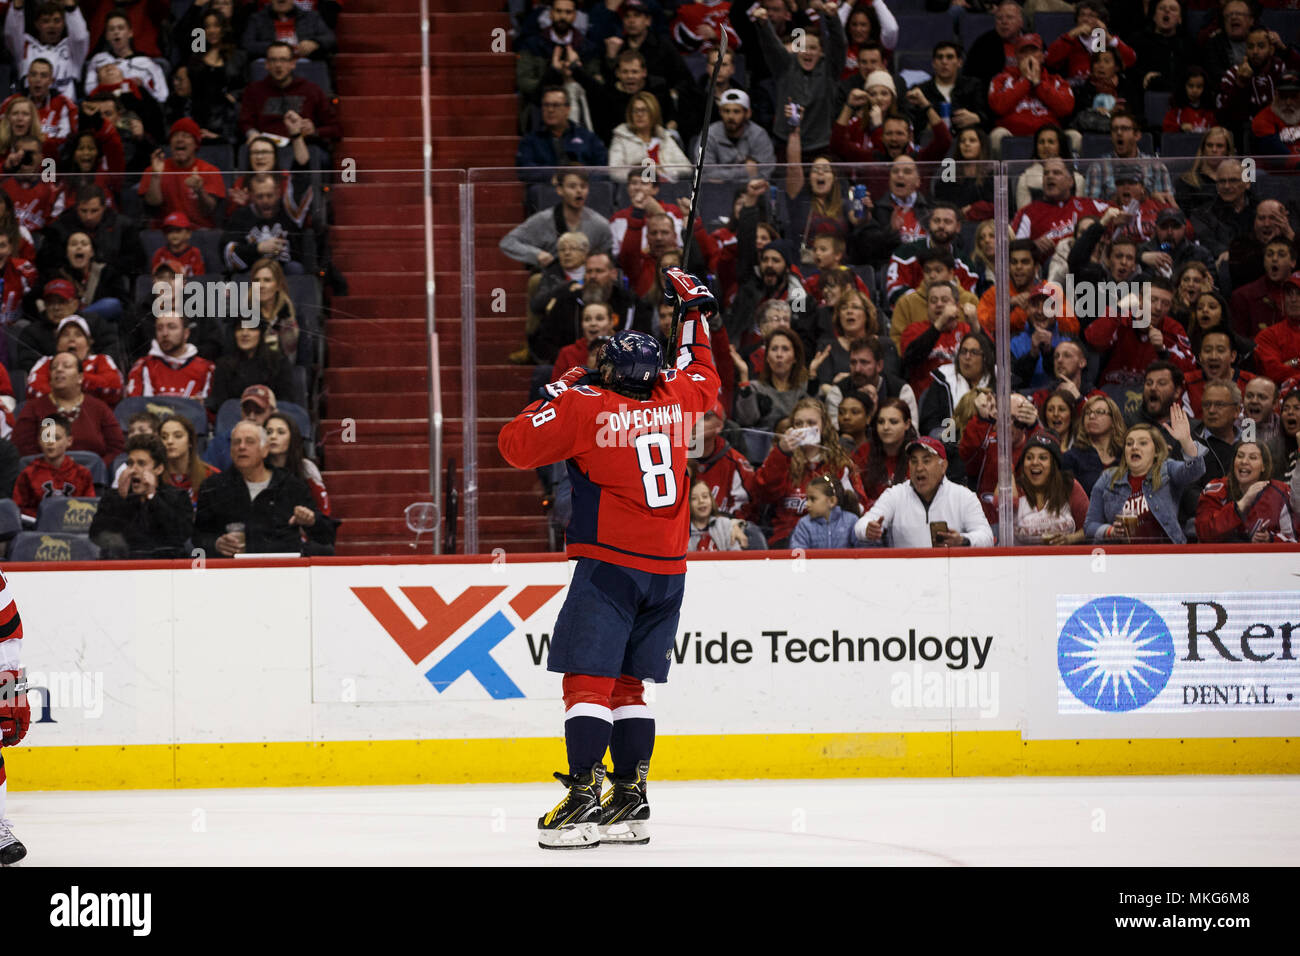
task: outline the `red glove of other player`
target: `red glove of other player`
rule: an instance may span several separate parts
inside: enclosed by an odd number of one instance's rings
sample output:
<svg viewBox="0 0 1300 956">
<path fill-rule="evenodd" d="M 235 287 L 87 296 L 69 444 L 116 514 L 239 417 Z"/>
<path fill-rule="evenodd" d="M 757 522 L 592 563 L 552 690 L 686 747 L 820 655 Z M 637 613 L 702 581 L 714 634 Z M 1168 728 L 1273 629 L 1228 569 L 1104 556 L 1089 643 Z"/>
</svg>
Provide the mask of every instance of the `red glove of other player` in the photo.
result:
<svg viewBox="0 0 1300 956">
<path fill-rule="evenodd" d="M 27 732 L 30 722 L 30 710 L 27 698 L 26 685 L 17 672 L 11 671 L 0 671 L 0 746 L 7 747 L 14 746 L 21 742 Z"/>
</svg>

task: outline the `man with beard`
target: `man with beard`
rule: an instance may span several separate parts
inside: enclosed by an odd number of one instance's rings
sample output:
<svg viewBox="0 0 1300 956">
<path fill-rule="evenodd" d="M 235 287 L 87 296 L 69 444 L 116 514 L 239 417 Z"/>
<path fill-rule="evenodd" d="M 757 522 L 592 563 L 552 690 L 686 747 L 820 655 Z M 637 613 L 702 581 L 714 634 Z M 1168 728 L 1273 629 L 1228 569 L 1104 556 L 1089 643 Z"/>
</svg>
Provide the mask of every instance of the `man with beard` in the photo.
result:
<svg viewBox="0 0 1300 956">
<path fill-rule="evenodd" d="M 899 246 L 890 258 L 885 291 L 886 306 L 892 308 L 902 294 L 911 289 L 919 288 L 923 277 L 920 254 L 925 251 L 946 253 L 954 259 L 954 277 L 965 291 L 973 293 L 978 281 L 975 271 L 962 261 L 957 243 L 961 233 L 960 214 L 956 206 L 948 202 L 939 201 L 930 206 L 927 232 L 924 238 Z"/>
<path fill-rule="evenodd" d="M 1085 399 L 1084 376 L 1087 370 L 1087 356 L 1082 345 L 1077 340 L 1065 339 L 1059 343 L 1051 353 L 1051 363 L 1054 379 L 1044 387 L 1034 392 L 1031 397 L 1036 407 L 1041 411 L 1050 395 L 1059 390 L 1067 393 L 1073 396 L 1076 415 L 1081 414 Z"/>
<path fill-rule="evenodd" d="M 1186 215 L 1179 209 L 1171 207 L 1160 210 L 1155 216 L 1155 235 L 1138 249 L 1138 257 L 1145 269 L 1168 278 L 1186 262 L 1197 261 L 1213 270 L 1213 254 L 1195 239 L 1188 239 Z"/>
<path fill-rule="evenodd" d="M 791 253 L 786 242 L 782 240 L 769 243 L 759 255 L 758 276 L 743 278 L 726 320 L 727 337 L 743 352 L 756 330 L 756 322 L 760 305 L 771 300 L 780 300 L 788 302 L 793 312 L 801 314 L 814 308 L 814 303 L 808 295 L 801 281 L 791 270 Z"/>
<path fill-rule="evenodd" d="M 534 360 L 540 363 L 554 363 L 561 348 L 575 341 L 581 334 L 581 314 L 584 305 L 591 302 L 607 303 L 615 320 L 614 329 L 633 329 L 637 298 L 621 283 L 621 276 L 611 254 L 600 252 L 587 255 L 582 282 L 574 281 L 554 293 L 541 310 L 541 321 L 536 330 L 527 337 L 529 345 L 520 353 L 512 353 L 511 360 L 521 365 Z M 648 328 L 639 328 L 638 331 L 654 332 Z"/>
<path fill-rule="evenodd" d="M 1201 415 L 1202 394 L 1209 385 L 1217 383 L 1231 383 L 1242 389 L 1255 377 L 1250 373 L 1237 370 L 1235 366 L 1238 355 L 1235 350 L 1233 337 L 1228 331 L 1221 328 L 1213 328 L 1202 334 L 1198 356 L 1198 368 L 1188 373 L 1185 379 L 1185 389 L 1182 402 L 1189 415 L 1196 417 Z"/>
<path fill-rule="evenodd" d="M 1259 332 L 1256 338 L 1255 361 L 1261 373 L 1276 382 L 1283 382 L 1300 373 L 1300 273 L 1293 273 L 1286 279 L 1282 315 L 1282 320 Z"/>
<path fill-rule="evenodd" d="M 1293 240 L 1277 235 L 1265 244 L 1263 258 L 1263 275 L 1258 279 L 1235 290 L 1230 305 L 1233 332 L 1253 340 L 1265 329 L 1279 321 L 1283 316 L 1287 284 L 1296 268 L 1296 253 Z"/>
<path fill-rule="evenodd" d="M 734 62 L 734 48 L 729 48 L 724 56 L 716 81 L 710 91 L 709 86 L 719 52 L 715 46 L 708 51 L 706 58 L 707 68 L 701 77 L 680 92 L 677 108 L 678 130 L 684 142 L 691 143 L 701 133 L 707 99 L 712 94 L 715 115 L 720 115 L 721 96 L 732 91 L 742 91 L 733 81 L 735 71 Z M 763 130 L 771 126 L 772 106 L 768 94 L 755 88 L 751 96 L 751 118 Z"/>
<path fill-rule="evenodd" d="M 711 124 L 704 160 L 705 169 L 710 171 L 704 178 L 710 182 L 747 182 L 753 178 L 770 179 L 776 154 L 771 140 L 765 131 L 753 122 L 749 95 L 742 90 L 732 89 L 722 94 L 718 106 L 720 120 Z M 715 167 L 734 166 L 743 168 L 724 170 Z M 691 155 L 696 155 L 698 145 L 691 149 Z"/>
<path fill-rule="evenodd" d="M 885 353 L 878 338 L 869 336 L 853 340 L 849 345 L 850 363 L 850 389 L 867 395 L 873 401 L 873 407 L 879 407 L 880 403 L 889 398 L 896 398 L 904 402 L 909 409 L 913 428 L 919 428 L 919 410 L 915 395 L 910 385 L 900 377 L 888 373 L 885 368 Z"/>
<path fill-rule="evenodd" d="M 1215 104 L 1220 123 L 1237 134 L 1241 132 L 1246 117 L 1253 117 L 1268 108 L 1287 81 L 1288 69 L 1293 70 L 1300 65 L 1300 57 L 1288 50 L 1284 43 L 1274 43 L 1281 38 L 1262 25 L 1255 25 L 1246 35 L 1246 51 L 1244 59 L 1221 75 Z"/>
<path fill-rule="evenodd" d="M 1287 157 L 1284 162 L 1278 164 L 1289 170 L 1295 170 L 1300 164 L 1300 73 L 1288 72 L 1280 77 L 1276 87 L 1276 95 L 1270 104 L 1256 114 L 1250 127 L 1254 141 L 1254 153 Z"/>
<path fill-rule="evenodd" d="M 538 93 L 547 79 L 546 75 L 552 64 L 554 51 L 559 47 L 565 57 L 570 50 L 577 56 L 584 43 L 583 35 L 574 27 L 577 11 L 575 0 L 552 0 L 549 7 L 550 29 L 522 37 L 518 45 L 516 64 L 516 81 L 523 109 L 527 111 L 527 105 L 536 102 Z"/>
</svg>

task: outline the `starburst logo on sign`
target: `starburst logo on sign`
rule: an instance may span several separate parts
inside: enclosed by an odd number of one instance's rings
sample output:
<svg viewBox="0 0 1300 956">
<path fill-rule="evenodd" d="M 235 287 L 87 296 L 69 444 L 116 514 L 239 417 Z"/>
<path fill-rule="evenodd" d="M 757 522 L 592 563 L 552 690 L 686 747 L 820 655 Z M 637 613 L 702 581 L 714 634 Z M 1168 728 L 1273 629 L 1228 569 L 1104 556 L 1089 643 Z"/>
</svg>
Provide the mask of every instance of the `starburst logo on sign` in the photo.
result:
<svg viewBox="0 0 1300 956">
<path fill-rule="evenodd" d="M 1173 639 L 1162 617 L 1145 603 L 1125 596 L 1107 596 L 1088 602 L 1073 613 L 1062 629 L 1058 642 L 1058 668 L 1064 683 L 1078 700 L 1095 709 L 1106 712 L 1127 712 L 1141 708 L 1160 694 L 1172 673 L 1174 662 Z"/>
</svg>

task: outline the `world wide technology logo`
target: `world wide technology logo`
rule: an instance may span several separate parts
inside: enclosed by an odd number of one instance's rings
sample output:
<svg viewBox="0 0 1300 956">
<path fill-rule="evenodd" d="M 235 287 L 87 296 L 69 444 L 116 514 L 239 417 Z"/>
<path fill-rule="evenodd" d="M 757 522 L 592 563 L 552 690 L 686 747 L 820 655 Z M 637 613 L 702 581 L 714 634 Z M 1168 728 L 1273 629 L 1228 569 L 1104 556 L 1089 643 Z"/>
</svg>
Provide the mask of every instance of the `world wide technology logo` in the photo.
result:
<svg viewBox="0 0 1300 956">
<path fill-rule="evenodd" d="M 474 618 L 509 589 L 505 586 L 472 586 L 450 601 L 444 601 L 435 588 L 428 586 L 398 588 L 426 622 L 417 627 L 384 587 L 351 587 L 351 591 L 415 665 L 419 665 L 459 632 Z M 450 651 L 423 674 L 440 695 L 466 673 L 478 681 L 493 699 L 523 698 L 525 694 L 492 656 L 492 650 L 563 589 L 565 585 L 527 585 L 507 600 L 502 600 L 486 620 L 460 639 Z"/>
<path fill-rule="evenodd" d="M 1228 709 L 1261 711 L 1300 709 L 1300 662 L 1296 653 L 1300 638 L 1300 592 L 1257 592 L 1121 595 L 1057 595 L 1057 627 L 1058 709 L 1060 713 L 1203 713 Z"/>
</svg>

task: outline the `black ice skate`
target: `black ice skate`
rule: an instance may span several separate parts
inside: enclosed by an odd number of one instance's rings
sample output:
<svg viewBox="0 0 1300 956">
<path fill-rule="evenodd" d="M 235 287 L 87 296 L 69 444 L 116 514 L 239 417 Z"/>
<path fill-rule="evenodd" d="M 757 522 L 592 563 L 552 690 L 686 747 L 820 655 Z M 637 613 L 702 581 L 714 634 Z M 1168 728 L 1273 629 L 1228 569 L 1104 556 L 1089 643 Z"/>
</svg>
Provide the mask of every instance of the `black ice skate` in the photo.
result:
<svg viewBox="0 0 1300 956">
<path fill-rule="evenodd" d="M 12 866 L 17 864 L 27 856 L 27 849 L 14 835 L 7 820 L 0 820 L 0 866 Z"/>
<path fill-rule="evenodd" d="M 565 797 L 553 810 L 538 820 L 538 834 L 539 846 L 545 849 L 581 849 L 598 847 L 600 843 L 599 825 L 601 820 L 601 793 L 605 777 L 605 766 L 598 764 L 584 775 L 576 777 L 557 772 L 553 775 L 569 789 Z"/>
<path fill-rule="evenodd" d="M 646 783 L 648 772 L 648 761 L 638 762 L 635 776 L 626 778 L 610 777 L 612 788 L 603 798 L 599 830 L 601 843 L 614 845 L 639 845 L 648 843 L 650 839 L 648 825 L 650 810 L 647 799 Z"/>
</svg>

